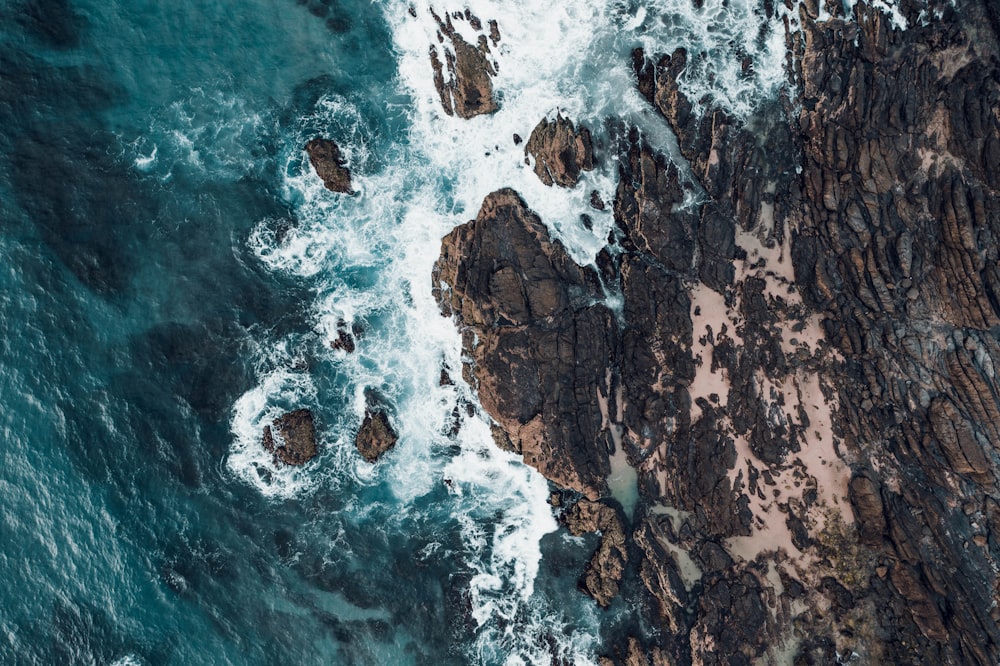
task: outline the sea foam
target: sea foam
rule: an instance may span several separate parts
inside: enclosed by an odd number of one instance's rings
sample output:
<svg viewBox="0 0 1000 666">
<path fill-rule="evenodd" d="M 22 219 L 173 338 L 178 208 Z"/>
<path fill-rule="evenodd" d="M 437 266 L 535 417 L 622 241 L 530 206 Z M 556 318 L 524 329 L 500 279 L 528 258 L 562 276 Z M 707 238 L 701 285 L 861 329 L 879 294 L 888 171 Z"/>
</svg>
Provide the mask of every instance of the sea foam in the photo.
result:
<svg viewBox="0 0 1000 666">
<path fill-rule="evenodd" d="M 472 389 L 461 380 L 462 343 L 452 321 L 441 317 L 431 292 L 431 275 L 442 235 L 475 216 L 484 197 L 500 187 L 514 187 L 579 263 L 592 264 L 614 223 L 609 211 L 596 211 L 587 204 L 594 189 L 609 204 L 614 198 L 618 168 L 605 120 L 622 117 L 677 161 L 676 142 L 666 123 L 637 92 L 628 52 L 642 45 L 650 55 L 688 48 L 690 66 L 679 85 L 694 100 L 705 98 L 746 119 L 786 81 L 782 15 L 768 18 L 748 0 L 708 0 L 697 10 L 686 0 L 658 0 L 641 6 L 627 3 L 470 0 L 460 6 L 434 5 L 437 14 L 468 9 L 486 25 L 496 18 L 502 39 L 490 47 L 497 71 L 493 81 L 499 105 L 497 113 L 467 120 L 445 115 L 434 87 L 428 51 L 431 44 L 443 48 L 429 2 L 382 2 L 397 54 L 398 76 L 386 88 L 409 98 L 406 138 L 389 145 L 372 131 L 349 100 L 331 95 L 320 100 L 311 116 L 301 118 L 283 152 L 282 196 L 295 208 L 296 224 L 263 219 L 248 241 L 260 261 L 272 270 L 307 282 L 313 291 L 312 341 L 304 343 L 318 359 L 315 372 L 292 370 L 294 340 L 262 345 L 258 386 L 238 400 L 231 419 L 235 442 L 227 466 L 267 495 L 291 496 L 347 475 L 360 484 L 385 483 L 402 512 L 418 510 L 421 497 L 447 483 L 451 515 L 462 531 L 476 639 L 467 656 L 478 663 L 541 663 L 551 660 L 551 646 L 572 663 L 593 663 L 597 647 L 597 615 L 584 610 L 571 627 L 562 611 L 536 591 L 543 536 L 557 528 L 546 499 L 548 483 L 538 474 L 492 444 L 488 422 L 479 412 L 466 418 L 456 440 L 449 435 L 451 412 L 462 403 L 477 404 Z M 540 119 L 564 115 L 593 131 L 598 166 L 571 189 L 544 186 L 533 172 L 513 134 L 526 140 Z M 281 410 L 305 404 L 315 409 L 323 426 L 323 453 L 303 469 L 273 469 L 260 445 L 261 428 Z M 389 405 L 400 443 L 372 467 L 351 450 L 353 437 L 373 389 Z M 330 135 L 343 148 L 357 193 L 348 197 L 326 191 L 311 169 L 301 147 L 314 134 Z M 343 326 L 359 332 L 354 353 L 330 349 L 328 344 Z M 479 36 L 468 21 L 455 18 L 452 24 L 468 43 L 476 44 Z M 456 385 L 439 385 L 440 368 L 447 368 Z M 582 213 L 593 218 L 591 230 L 581 222 Z"/>
</svg>

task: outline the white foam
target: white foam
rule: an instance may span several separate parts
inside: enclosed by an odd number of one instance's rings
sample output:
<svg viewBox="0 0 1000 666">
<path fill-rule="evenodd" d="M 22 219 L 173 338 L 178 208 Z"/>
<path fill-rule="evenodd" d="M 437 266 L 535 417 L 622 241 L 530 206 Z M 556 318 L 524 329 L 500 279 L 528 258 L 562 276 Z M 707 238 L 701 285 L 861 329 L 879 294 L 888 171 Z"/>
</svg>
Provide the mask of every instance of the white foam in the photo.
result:
<svg viewBox="0 0 1000 666">
<path fill-rule="evenodd" d="M 228 469 L 239 477 L 255 486 L 263 494 L 269 496 L 291 496 L 301 491 L 310 484 L 309 470 L 314 464 L 303 467 L 274 467 L 272 456 L 262 446 L 263 428 L 286 411 L 315 402 L 315 388 L 308 374 L 295 372 L 282 368 L 266 374 L 258 385 L 239 398 L 233 408 L 232 428 L 234 436 L 234 442 L 226 462 Z"/>
<path fill-rule="evenodd" d="M 151 153 L 148 155 L 143 155 L 140 153 L 133 161 L 135 167 L 141 171 L 149 171 L 157 157 L 158 148 L 154 143 Z"/>
<path fill-rule="evenodd" d="M 248 242 L 259 259 L 272 270 L 306 281 L 314 292 L 312 328 L 319 342 L 308 347 L 322 365 L 322 376 L 288 370 L 299 341 L 274 341 L 275 348 L 262 348 L 258 386 L 238 400 L 231 419 L 235 442 L 227 464 L 234 472 L 269 495 L 295 494 L 347 477 L 363 484 L 385 483 L 404 512 L 447 479 L 454 499 L 454 515 L 463 533 L 478 639 L 469 658 L 482 663 L 540 663 L 552 659 L 546 635 L 556 639 L 560 656 L 574 663 L 593 663 L 599 619 L 590 605 L 571 630 L 561 609 L 535 592 L 542 536 L 557 528 L 546 501 L 548 485 L 541 476 L 492 444 L 488 425 L 478 417 L 466 419 L 456 444 L 448 436 L 448 420 L 459 399 L 475 400 L 470 388 L 460 380 L 461 340 L 451 321 L 440 316 L 431 293 L 431 273 L 442 235 L 476 215 L 484 196 L 501 187 L 514 187 L 579 263 L 591 263 L 614 225 L 610 211 L 596 212 L 587 204 L 594 188 L 607 203 L 614 199 L 618 166 L 606 143 L 605 118 L 621 117 L 674 157 L 677 146 L 665 123 L 637 92 L 628 51 L 641 43 L 651 55 L 687 45 L 693 65 L 680 84 L 695 99 L 707 94 L 737 115 L 749 113 L 784 80 L 784 32 L 772 29 L 759 44 L 755 39 L 764 20 L 744 1 L 709 0 L 696 12 L 688 0 L 662 0 L 628 12 L 620 3 L 474 0 L 456 6 L 434 4 L 439 16 L 468 7 L 484 24 L 496 18 L 502 41 L 490 47 L 498 70 L 493 82 L 501 108 L 493 115 L 466 120 L 445 115 L 434 87 L 428 49 L 433 44 L 443 50 L 427 0 L 411 3 L 404 1 L 382 2 L 398 58 L 398 79 L 385 85 L 411 98 L 409 136 L 375 156 L 372 145 L 382 145 L 349 100 L 333 95 L 323 98 L 284 148 L 283 197 L 295 208 L 296 223 L 285 230 L 286 220 L 261 220 Z M 513 144 L 514 133 L 526 139 L 539 121 L 560 113 L 593 130 L 598 167 L 572 189 L 544 186 L 525 162 L 524 147 Z M 261 427 L 286 408 L 315 406 L 321 425 L 321 456 L 301 469 L 273 470 L 261 444 Z M 392 407 L 400 442 L 374 466 L 362 461 L 352 446 L 353 435 L 363 415 L 366 389 L 377 388 Z M 337 140 L 352 171 L 354 197 L 328 192 L 310 168 L 301 146 L 316 133 Z M 219 158 L 196 152 L 198 131 L 181 131 L 172 149 L 194 166 Z M 364 327 L 353 353 L 331 350 L 327 344 L 343 325 Z M 755 74 L 743 77 L 735 46 L 754 56 Z M 466 20 L 452 20 L 457 31 L 472 45 L 479 37 Z M 439 386 L 440 362 L 449 368 L 457 386 Z M 168 170 L 175 158 L 162 149 L 152 168 Z M 583 212 L 594 220 L 590 231 L 580 222 Z M 271 476 L 263 479 L 256 469 L 269 469 Z"/>
</svg>

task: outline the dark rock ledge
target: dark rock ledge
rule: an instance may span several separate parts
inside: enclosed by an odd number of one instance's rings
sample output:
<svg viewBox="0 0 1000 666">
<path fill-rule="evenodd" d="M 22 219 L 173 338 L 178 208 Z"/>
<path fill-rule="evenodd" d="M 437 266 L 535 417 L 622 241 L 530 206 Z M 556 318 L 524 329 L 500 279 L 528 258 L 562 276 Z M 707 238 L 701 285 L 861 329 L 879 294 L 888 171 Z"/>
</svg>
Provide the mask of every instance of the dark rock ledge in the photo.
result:
<svg viewBox="0 0 1000 666">
<path fill-rule="evenodd" d="M 350 173 L 342 156 L 339 147 L 334 141 L 318 137 L 309 141 L 304 148 L 316 173 L 321 179 L 327 189 L 338 193 L 353 194 Z"/>
</svg>

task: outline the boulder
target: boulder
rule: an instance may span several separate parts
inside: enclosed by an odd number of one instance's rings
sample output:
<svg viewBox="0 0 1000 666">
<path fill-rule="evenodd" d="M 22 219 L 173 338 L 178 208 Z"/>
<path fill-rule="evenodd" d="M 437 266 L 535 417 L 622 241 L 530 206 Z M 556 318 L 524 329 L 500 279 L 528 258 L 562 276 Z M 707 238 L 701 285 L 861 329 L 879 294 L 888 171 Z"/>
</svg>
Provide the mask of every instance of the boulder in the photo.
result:
<svg viewBox="0 0 1000 666">
<path fill-rule="evenodd" d="M 573 122 L 558 114 L 554 122 L 544 118 L 532 131 L 525 148 L 525 155 L 531 155 L 535 160 L 534 171 L 543 183 L 549 186 L 555 184 L 567 188 L 575 186 L 578 181 L 581 171 L 593 170 L 594 166 L 591 137 L 589 130 L 585 127 L 575 128 Z"/>
<path fill-rule="evenodd" d="M 304 148 L 308 154 L 311 163 L 316 173 L 322 180 L 327 189 L 336 192 L 348 194 L 353 194 L 350 171 L 346 166 L 339 147 L 334 141 L 318 137 L 309 141 Z"/>
<path fill-rule="evenodd" d="M 393 428 L 385 411 L 378 408 L 366 410 L 365 418 L 356 436 L 355 443 L 358 450 L 367 461 L 373 463 L 396 444 L 398 438 L 397 434 Z"/>
<path fill-rule="evenodd" d="M 300 465 L 304 464 L 316 456 L 318 452 L 313 416 L 309 409 L 300 409 L 285 414 L 273 420 L 272 425 L 265 426 L 263 434 L 263 445 L 266 450 L 274 455 L 275 464 L 282 463 L 288 465 Z"/>
<path fill-rule="evenodd" d="M 442 250 L 434 272 L 434 292 L 445 315 L 454 315 L 463 331 L 465 352 L 471 362 L 465 373 L 477 390 L 481 404 L 507 436 L 503 443 L 523 455 L 524 460 L 557 484 L 597 500 L 605 490 L 609 464 L 603 436 L 599 395 L 610 395 L 609 368 L 616 355 L 617 329 L 610 310 L 595 301 L 603 296 L 595 273 L 574 263 L 560 242 L 552 240 L 541 220 L 531 212 L 515 191 L 504 189 L 487 196 L 477 218 L 456 228 L 442 240 Z"/>
</svg>

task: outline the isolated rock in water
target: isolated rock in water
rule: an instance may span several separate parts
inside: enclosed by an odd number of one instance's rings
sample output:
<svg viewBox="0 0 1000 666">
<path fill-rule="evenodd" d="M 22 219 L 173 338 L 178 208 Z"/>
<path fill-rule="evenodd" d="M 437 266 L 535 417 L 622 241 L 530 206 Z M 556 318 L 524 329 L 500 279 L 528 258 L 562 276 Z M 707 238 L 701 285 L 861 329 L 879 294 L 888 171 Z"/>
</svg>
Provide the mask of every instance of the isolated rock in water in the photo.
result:
<svg viewBox="0 0 1000 666">
<path fill-rule="evenodd" d="M 272 422 L 274 432 L 271 426 L 265 426 L 263 434 L 263 445 L 266 450 L 274 455 L 275 462 L 290 465 L 302 465 L 316 456 L 318 452 L 313 417 L 309 409 L 300 409 L 283 415 Z M 274 438 L 277 434 L 278 441 Z"/>
<path fill-rule="evenodd" d="M 606 382 L 616 353 L 617 327 L 608 308 L 596 302 L 602 295 L 597 274 L 574 263 L 561 243 L 551 240 L 545 227 L 513 190 L 504 189 L 487 196 L 476 220 L 460 226 L 443 239 L 441 256 L 435 266 L 433 289 L 445 315 L 456 315 L 462 328 L 467 356 L 473 360 L 464 373 L 477 390 L 482 406 L 507 434 L 511 449 L 522 453 L 524 460 L 554 482 L 597 500 L 605 491 L 609 467 L 599 396 L 611 394 Z"/>
<path fill-rule="evenodd" d="M 453 50 L 444 50 L 445 64 L 441 62 L 437 47 L 432 45 L 429 52 L 433 71 L 434 83 L 446 113 L 467 119 L 478 115 L 494 113 L 498 107 L 493 97 L 492 77 L 497 73 L 488 57 L 491 53 L 485 36 L 481 36 L 478 47 L 469 44 L 454 29 L 451 16 L 446 15 L 445 20 L 434 14 L 442 35 L 450 40 Z M 444 74 L 447 69 L 447 80 Z"/>
<path fill-rule="evenodd" d="M 580 583 L 582 589 L 596 600 L 601 607 L 607 607 L 618 593 L 620 583 L 628 558 L 626 539 L 622 518 L 618 511 L 610 505 L 582 499 L 563 514 L 562 519 L 571 533 L 576 537 L 588 532 L 600 532 L 601 539 L 597 549 L 588 564 Z"/>
<path fill-rule="evenodd" d="M 357 434 L 355 443 L 358 450 L 368 462 L 374 462 L 383 454 L 394 446 L 399 438 L 390 423 L 387 414 L 379 408 L 375 410 L 367 410 L 364 420 Z"/>
<path fill-rule="evenodd" d="M 545 118 L 533 129 L 525 148 L 525 154 L 533 157 L 535 161 L 534 170 L 543 183 L 550 186 L 554 183 L 562 187 L 573 187 L 577 183 L 582 170 L 590 171 L 594 168 L 591 137 L 589 130 L 583 126 L 576 130 L 572 122 L 558 114 L 554 123 Z"/>
<path fill-rule="evenodd" d="M 342 319 L 337 322 L 337 338 L 330 342 L 331 348 L 335 350 L 342 350 L 348 353 L 353 353 L 356 347 L 355 338 L 348 329 L 346 322 Z"/>
<path fill-rule="evenodd" d="M 339 147 L 334 141 L 318 137 L 308 142 L 304 148 L 308 154 L 312 165 L 317 174 L 323 181 L 326 187 L 331 191 L 349 194 L 353 194 L 350 172 L 346 166 Z"/>
</svg>

